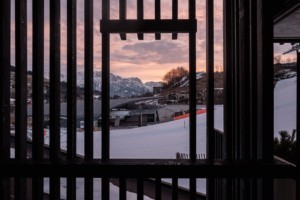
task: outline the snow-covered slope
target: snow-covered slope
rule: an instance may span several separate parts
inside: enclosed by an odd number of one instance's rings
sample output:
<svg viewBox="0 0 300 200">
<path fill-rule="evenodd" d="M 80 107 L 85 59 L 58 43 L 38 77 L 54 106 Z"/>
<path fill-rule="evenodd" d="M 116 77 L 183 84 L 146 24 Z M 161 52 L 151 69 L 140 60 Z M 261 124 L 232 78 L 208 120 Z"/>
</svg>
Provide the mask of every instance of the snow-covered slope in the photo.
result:
<svg viewBox="0 0 300 200">
<path fill-rule="evenodd" d="M 110 135 L 111 149 L 110 147 L 111 158 L 175 158 L 177 152 L 189 154 L 189 125 L 188 118 L 180 120 L 132 129 L 116 130 L 111 130 Z M 275 108 L 274 127 L 274 136 L 278 136 L 278 131 L 282 130 L 286 130 L 290 131 L 295 128 L 296 102 L 296 77 L 288 79 L 282 80 L 278 82 L 275 88 L 275 100 L 274 104 Z M 206 153 L 206 114 L 197 115 L 197 154 Z M 215 106 L 215 128 L 223 131 L 223 106 Z M 94 132 L 94 152 L 95 158 L 100 158 L 101 154 L 101 131 Z M 84 155 L 84 132 L 77 132 L 77 153 L 83 155 Z M 204 179 L 197 179 L 197 191 L 204 193 L 206 193 L 206 183 Z M 65 130 L 62 130 L 61 138 L 62 144 L 61 148 L 66 148 L 66 137 Z M 181 186 L 188 187 L 188 181 L 184 180 L 180 180 L 179 183 Z M 46 144 L 48 142 L 49 134 L 47 133 L 45 140 Z"/>
<path fill-rule="evenodd" d="M 172 87 L 184 87 L 189 85 L 189 78 L 188 76 L 184 76 L 179 82 L 175 83 Z M 197 72 L 196 75 L 196 80 L 202 79 L 204 74 L 204 72 Z"/>
<path fill-rule="evenodd" d="M 279 136 L 279 131 L 284 130 L 289 131 L 287 132 L 291 133 L 293 129 L 296 129 L 296 83 L 297 77 L 292 77 L 294 78 L 285 79 L 277 82 L 274 92 L 274 136 Z"/>
<path fill-rule="evenodd" d="M 150 91 L 148 87 L 144 85 L 140 79 L 136 77 L 127 78 L 123 78 L 119 76 L 117 76 L 111 73 L 110 76 L 110 95 L 112 96 L 116 95 L 124 97 L 130 97 L 133 95 L 141 95 L 145 93 Z M 94 90 L 101 91 L 102 89 L 102 74 L 100 71 L 96 71 L 93 76 Z M 84 87 L 84 73 L 80 71 L 77 75 L 77 85 L 80 87 Z"/>
<path fill-rule="evenodd" d="M 82 178 L 76 178 L 76 195 L 77 199 L 81 200 L 84 199 L 84 193 L 85 195 L 84 188 L 84 179 Z M 102 193 L 101 192 L 101 179 L 99 178 L 94 178 L 94 184 L 93 199 L 96 199 L 101 200 Z M 60 180 L 61 186 L 60 188 L 61 192 L 60 199 L 65 200 L 63 199 L 67 199 L 67 195 L 66 193 L 67 187 L 67 183 L 66 178 L 61 178 L 61 182 Z M 114 200 L 119 199 L 119 188 L 111 183 L 110 184 L 110 199 Z M 44 191 L 45 193 L 49 193 L 50 189 L 50 183 L 49 178 L 44 178 Z M 136 200 L 138 196 L 134 193 L 126 191 L 126 196 L 128 200 Z M 150 200 L 152 199 L 144 195 L 144 200 Z"/>
<path fill-rule="evenodd" d="M 151 126 L 147 126 L 133 129 L 111 130 L 110 134 L 111 148 L 111 158 L 166 158 L 175 159 L 177 152 L 189 154 L 189 122 L 187 118 L 183 119 Z M 197 115 L 197 153 L 206 154 L 206 114 Z M 94 158 L 101 158 L 101 131 L 94 132 Z M 223 106 L 216 106 L 215 111 L 215 120 L 216 128 L 222 130 L 223 128 Z M 83 155 L 84 155 L 84 132 L 77 132 L 77 153 Z M 205 193 L 206 189 L 206 183 L 204 179 L 197 179 L 197 191 Z M 61 130 L 61 148 L 66 148 L 66 130 Z M 179 181 L 180 186 L 188 187 L 188 181 L 183 179 Z M 47 132 L 45 142 L 49 144 L 49 132 Z"/>
<path fill-rule="evenodd" d="M 167 158 L 176 159 L 176 152 L 189 154 L 189 125 L 188 118 L 165 123 L 163 123 L 151 126 L 147 126 L 133 129 L 111 130 L 111 150 L 111 158 Z M 206 153 L 206 120 L 205 122 L 206 114 L 197 115 L 197 153 Z M 94 132 L 94 158 L 101 158 L 101 131 Z M 223 130 L 223 106 L 216 106 L 215 112 L 216 128 Z M 77 153 L 83 155 L 84 155 L 84 132 L 77 132 Z M 205 193 L 206 187 L 206 183 L 204 179 L 197 179 L 197 191 Z M 188 187 L 188 181 L 184 180 L 180 180 L 179 183 L 181 186 Z M 62 143 L 66 139 L 62 133 Z"/>
</svg>

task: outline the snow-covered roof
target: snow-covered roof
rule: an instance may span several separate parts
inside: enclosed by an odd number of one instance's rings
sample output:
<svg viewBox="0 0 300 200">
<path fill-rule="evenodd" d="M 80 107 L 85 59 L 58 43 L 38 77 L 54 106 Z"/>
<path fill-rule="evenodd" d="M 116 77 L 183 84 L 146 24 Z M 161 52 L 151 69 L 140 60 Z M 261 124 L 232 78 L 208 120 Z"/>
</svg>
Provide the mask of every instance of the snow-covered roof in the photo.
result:
<svg viewBox="0 0 300 200">
<path fill-rule="evenodd" d="M 154 96 L 156 97 L 151 97 L 133 98 L 129 98 L 111 99 L 110 102 L 110 109 L 116 108 L 122 106 L 126 104 L 153 99 L 157 99 L 162 98 L 159 96 Z M 101 109 L 102 103 L 102 102 L 103 101 L 95 99 L 94 102 L 93 107 L 94 105 L 93 114 L 94 118 L 99 118 L 102 112 L 102 107 Z M 84 101 L 82 100 L 78 100 L 77 103 L 77 118 L 80 119 L 84 118 Z M 67 103 L 63 102 L 62 104 L 61 102 L 61 116 L 67 116 Z M 44 113 L 45 115 L 49 115 L 49 104 L 44 104 Z M 28 116 L 32 116 L 32 105 L 30 104 L 27 109 L 28 115 Z"/>
<path fill-rule="evenodd" d="M 275 19 L 274 30 L 274 40 L 279 39 L 290 40 L 288 39 L 297 40 L 295 39 L 300 40 L 300 2 L 299 2 L 287 10 L 281 15 Z"/>
</svg>

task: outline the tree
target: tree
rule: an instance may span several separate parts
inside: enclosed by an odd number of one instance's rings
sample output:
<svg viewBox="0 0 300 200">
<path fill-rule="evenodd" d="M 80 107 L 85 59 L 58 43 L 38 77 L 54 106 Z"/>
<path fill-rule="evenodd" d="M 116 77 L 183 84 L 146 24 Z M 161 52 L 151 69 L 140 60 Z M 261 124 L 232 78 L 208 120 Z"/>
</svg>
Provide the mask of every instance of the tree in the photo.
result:
<svg viewBox="0 0 300 200">
<path fill-rule="evenodd" d="M 274 142 L 274 154 L 290 162 L 295 163 L 296 161 L 296 130 L 294 129 L 291 135 L 286 131 L 281 131 L 279 132 L 280 138 L 275 137 Z"/>
<path fill-rule="evenodd" d="M 280 64 L 281 62 L 281 55 L 278 55 L 274 57 L 274 60 L 275 64 Z"/>
<path fill-rule="evenodd" d="M 172 69 L 164 75 L 163 80 L 165 86 L 168 87 L 175 85 L 176 83 L 180 81 L 183 77 L 188 75 L 189 74 L 188 70 L 187 70 L 183 67 L 177 67 Z"/>
</svg>

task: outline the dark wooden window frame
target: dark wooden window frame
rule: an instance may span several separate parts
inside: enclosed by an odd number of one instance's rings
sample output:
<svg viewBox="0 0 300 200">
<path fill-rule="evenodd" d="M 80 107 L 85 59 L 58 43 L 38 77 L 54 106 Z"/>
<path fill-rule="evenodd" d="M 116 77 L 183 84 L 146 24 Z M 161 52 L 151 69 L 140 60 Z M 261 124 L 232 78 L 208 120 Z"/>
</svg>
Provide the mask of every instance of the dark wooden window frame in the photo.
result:
<svg viewBox="0 0 300 200">
<path fill-rule="evenodd" d="M 224 0 L 224 71 L 225 75 L 224 134 L 224 150 L 221 159 L 217 159 L 217 151 L 214 123 L 213 81 L 214 77 L 214 47 L 213 1 L 207 0 L 207 97 L 207 150 L 208 156 L 206 160 L 196 160 L 196 92 L 196 60 L 196 35 L 197 25 L 195 8 L 196 0 L 189 0 L 189 20 L 178 19 L 178 0 L 173 0 L 172 20 L 160 20 L 160 0 L 155 0 L 155 20 L 143 20 L 143 1 L 138 1 L 137 20 L 126 20 L 126 0 L 120 0 L 120 20 L 110 20 L 109 1 L 102 1 L 102 18 L 101 22 L 102 44 L 102 159 L 93 159 L 93 139 L 92 135 L 93 93 L 93 0 L 85 0 L 85 116 L 85 155 L 84 160 L 76 158 L 76 38 L 76 0 L 68 0 L 68 52 L 67 56 L 68 64 L 68 106 L 67 159 L 62 159 L 60 148 L 59 126 L 60 58 L 59 48 L 60 44 L 59 24 L 60 18 L 59 0 L 50 1 L 50 76 L 51 86 L 50 102 L 51 106 L 50 125 L 51 136 L 50 141 L 50 159 L 44 158 L 43 127 L 44 37 L 44 0 L 33 0 L 33 67 L 33 126 L 32 159 L 26 159 L 26 123 L 27 107 L 26 103 L 27 77 L 27 10 L 26 0 L 16 1 L 16 132 L 15 136 L 16 158 L 10 160 L 10 129 L 9 125 L 10 67 L 10 0 L 2 0 L 1 4 L 0 21 L 0 104 L 1 110 L 0 131 L 0 167 L 0 195 L 1 199 L 10 199 L 11 177 L 15 177 L 15 198 L 20 199 L 27 193 L 25 177 L 32 177 L 32 193 L 34 199 L 43 199 L 43 177 L 50 177 L 50 197 L 57 200 L 60 194 L 59 177 L 67 177 L 67 193 L 69 200 L 76 197 L 76 177 L 85 177 L 85 199 L 93 199 L 93 178 L 102 178 L 102 199 L 109 199 L 109 178 L 121 178 L 121 189 L 120 198 L 124 198 L 126 187 L 123 182 L 128 178 L 139 178 L 138 199 L 143 199 L 142 178 L 156 178 L 156 200 L 161 198 L 161 178 L 172 178 L 174 183 L 173 192 L 175 200 L 178 188 L 177 178 L 190 178 L 190 197 L 195 200 L 196 190 L 196 178 L 208 178 L 207 194 L 209 199 L 216 199 L 217 178 L 225 179 L 231 188 L 234 181 L 242 179 L 248 180 L 262 179 L 263 197 L 272 197 L 272 179 L 277 178 L 289 178 L 297 180 L 297 195 L 299 195 L 299 158 L 296 167 L 273 160 L 272 150 L 273 134 L 273 103 L 273 74 L 267 66 L 272 66 L 272 15 L 265 1 L 256 0 L 243 4 L 236 0 Z M 190 160 L 150 159 L 110 159 L 109 118 L 109 67 L 110 33 L 119 33 L 122 40 L 126 40 L 126 33 L 136 33 L 141 41 L 144 33 L 155 33 L 155 38 L 159 41 L 161 33 L 172 33 L 172 38 L 177 39 L 177 33 L 189 33 L 190 109 Z M 297 131 L 300 126 L 300 110 L 299 105 L 300 81 L 297 81 Z M 237 147 L 237 139 L 244 142 L 245 148 L 253 148 L 252 155 L 246 155 L 251 151 Z M 248 100 L 253 112 L 244 109 Z M 233 194 L 227 187 L 226 195 L 229 199 Z M 297 140 L 297 154 L 299 155 L 299 140 Z M 243 10 L 243 15 L 239 15 L 239 10 Z M 296 137 L 300 137 L 299 130 Z M 248 139 L 253 142 L 247 144 Z M 245 124 L 248 119 L 251 123 Z"/>
</svg>

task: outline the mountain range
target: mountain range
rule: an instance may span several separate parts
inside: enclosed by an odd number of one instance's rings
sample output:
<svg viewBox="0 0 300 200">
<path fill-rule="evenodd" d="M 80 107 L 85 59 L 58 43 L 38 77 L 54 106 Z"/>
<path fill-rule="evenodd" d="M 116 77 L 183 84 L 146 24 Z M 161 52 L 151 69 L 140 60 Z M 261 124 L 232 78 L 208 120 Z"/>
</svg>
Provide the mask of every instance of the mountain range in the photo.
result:
<svg viewBox="0 0 300 200">
<path fill-rule="evenodd" d="M 122 77 L 111 73 L 110 76 L 110 96 L 117 96 L 126 97 L 137 96 L 142 95 L 148 92 L 152 92 L 154 87 L 162 86 L 162 83 L 158 82 L 147 82 L 144 84 L 140 79 L 136 77 L 124 78 Z M 99 91 L 101 92 L 102 88 L 102 75 L 101 71 L 95 71 L 93 76 L 94 90 Z M 78 72 L 77 77 L 77 85 L 82 88 L 84 87 L 84 73 L 82 72 Z"/>
</svg>

